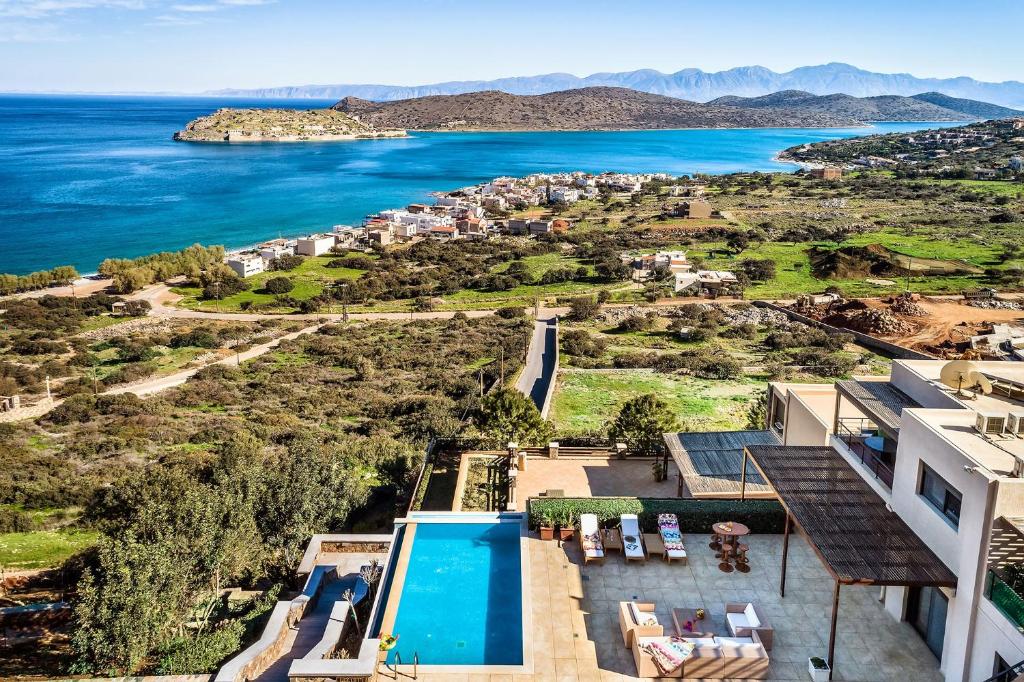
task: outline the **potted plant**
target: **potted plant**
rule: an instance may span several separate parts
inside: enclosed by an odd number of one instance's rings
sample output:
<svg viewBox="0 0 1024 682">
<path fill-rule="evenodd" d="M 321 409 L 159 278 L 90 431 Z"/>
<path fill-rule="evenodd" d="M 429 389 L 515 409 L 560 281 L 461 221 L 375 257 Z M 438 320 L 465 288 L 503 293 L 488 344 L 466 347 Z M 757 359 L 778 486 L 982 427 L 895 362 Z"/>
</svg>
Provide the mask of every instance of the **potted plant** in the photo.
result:
<svg viewBox="0 0 1024 682">
<path fill-rule="evenodd" d="M 564 541 L 571 540 L 574 534 L 575 530 L 574 524 L 571 517 L 571 512 L 565 511 L 560 516 L 558 526 L 558 535 L 560 541 Z"/>
<path fill-rule="evenodd" d="M 828 663 L 823 659 L 819 657 L 809 657 L 808 668 L 812 682 L 827 682 L 830 678 L 830 669 Z"/>
<path fill-rule="evenodd" d="M 553 515 L 550 510 L 545 509 L 539 514 L 540 522 L 539 527 L 540 539 L 546 541 L 554 540 L 554 524 Z"/>
</svg>

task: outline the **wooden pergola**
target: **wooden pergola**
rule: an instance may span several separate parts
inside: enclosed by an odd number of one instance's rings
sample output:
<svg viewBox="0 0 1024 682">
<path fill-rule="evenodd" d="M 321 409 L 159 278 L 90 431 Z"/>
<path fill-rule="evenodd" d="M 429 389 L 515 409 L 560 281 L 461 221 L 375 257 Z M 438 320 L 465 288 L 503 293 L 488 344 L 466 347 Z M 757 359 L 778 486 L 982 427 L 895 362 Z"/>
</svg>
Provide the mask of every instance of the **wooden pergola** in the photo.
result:
<svg viewBox="0 0 1024 682">
<path fill-rule="evenodd" d="M 807 447 L 749 445 L 744 450 L 741 480 L 741 500 L 745 497 L 747 462 L 753 463 L 760 475 L 775 491 L 786 513 L 780 587 L 780 593 L 784 598 L 790 529 L 793 524 L 804 536 L 834 580 L 834 586 L 828 652 L 828 666 L 833 669 L 840 589 L 841 585 L 862 585 L 920 587 L 929 586 L 956 587 L 956 577 L 913 531 L 833 448 L 813 446 Z"/>
</svg>

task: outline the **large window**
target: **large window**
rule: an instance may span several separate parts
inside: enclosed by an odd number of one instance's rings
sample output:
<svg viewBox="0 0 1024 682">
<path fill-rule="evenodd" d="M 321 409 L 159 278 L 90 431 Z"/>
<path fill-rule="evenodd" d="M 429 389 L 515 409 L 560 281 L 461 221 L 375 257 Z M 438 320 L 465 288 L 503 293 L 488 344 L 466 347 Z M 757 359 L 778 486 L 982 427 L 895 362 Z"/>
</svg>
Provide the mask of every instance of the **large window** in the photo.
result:
<svg viewBox="0 0 1024 682">
<path fill-rule="evenodd" d="M 961 508 L 962 495 L 929 467 L 922 463 L 922 467 L 919 491 L 920 495 L 927 501 L 956 528 L 958 528 Z"/>
</svg>

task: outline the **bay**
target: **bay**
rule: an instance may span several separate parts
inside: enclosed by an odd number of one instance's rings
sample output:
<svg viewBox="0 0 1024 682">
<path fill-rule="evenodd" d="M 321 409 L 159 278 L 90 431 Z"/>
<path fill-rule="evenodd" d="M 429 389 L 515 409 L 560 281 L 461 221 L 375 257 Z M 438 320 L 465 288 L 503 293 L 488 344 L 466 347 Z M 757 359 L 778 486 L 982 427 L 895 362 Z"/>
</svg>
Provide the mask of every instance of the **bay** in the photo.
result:
<svg viewBox="0 0 1024 682">
<path fill-rule="evenodd" d="M 463 133 L 414 133 L 409 138 L 316 143 L 204 144 L 174 142 L 170 136 L 192 119 L 222 106 L 302 108 L 325 106 L 332 102 L 161 97 L 39 96 L 4 95 L 0 103 L 0 272 L 20 274 L 68 263 L 89 273 L 106 257 L 131 257 L 203 243 L 239 247 L 282 235 L 295 235 L 328 228 L 335 224 L 356 224 L 369 213 L 426 199 L 430 191 L 453 189 L 499 176 L 563 170 L 689 173 L 792 170 L 794 166 L 773 161 L 774 154 L 792 145 L 882 132 L 907 131 L 951 125 L 931 123 L 881 123 L 864 129 L 721 129 L 591 132 Z"/>
</svg>

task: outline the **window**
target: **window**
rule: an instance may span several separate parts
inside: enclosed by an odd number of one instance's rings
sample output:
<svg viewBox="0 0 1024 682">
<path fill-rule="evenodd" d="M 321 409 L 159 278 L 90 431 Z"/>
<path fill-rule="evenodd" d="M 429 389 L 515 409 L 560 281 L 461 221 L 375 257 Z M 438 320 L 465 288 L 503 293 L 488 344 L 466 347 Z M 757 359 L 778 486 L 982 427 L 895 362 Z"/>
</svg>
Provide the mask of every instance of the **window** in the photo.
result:
<svg viewBox="0 0 1024 682">
<path fill-rule="evenodd" d="M 929 467 L 922 463 L 922 469 L 919 494 L 947 519 L 954 528 L 958 528 L 961 506 L 962 495 Z"/>
</svg>

